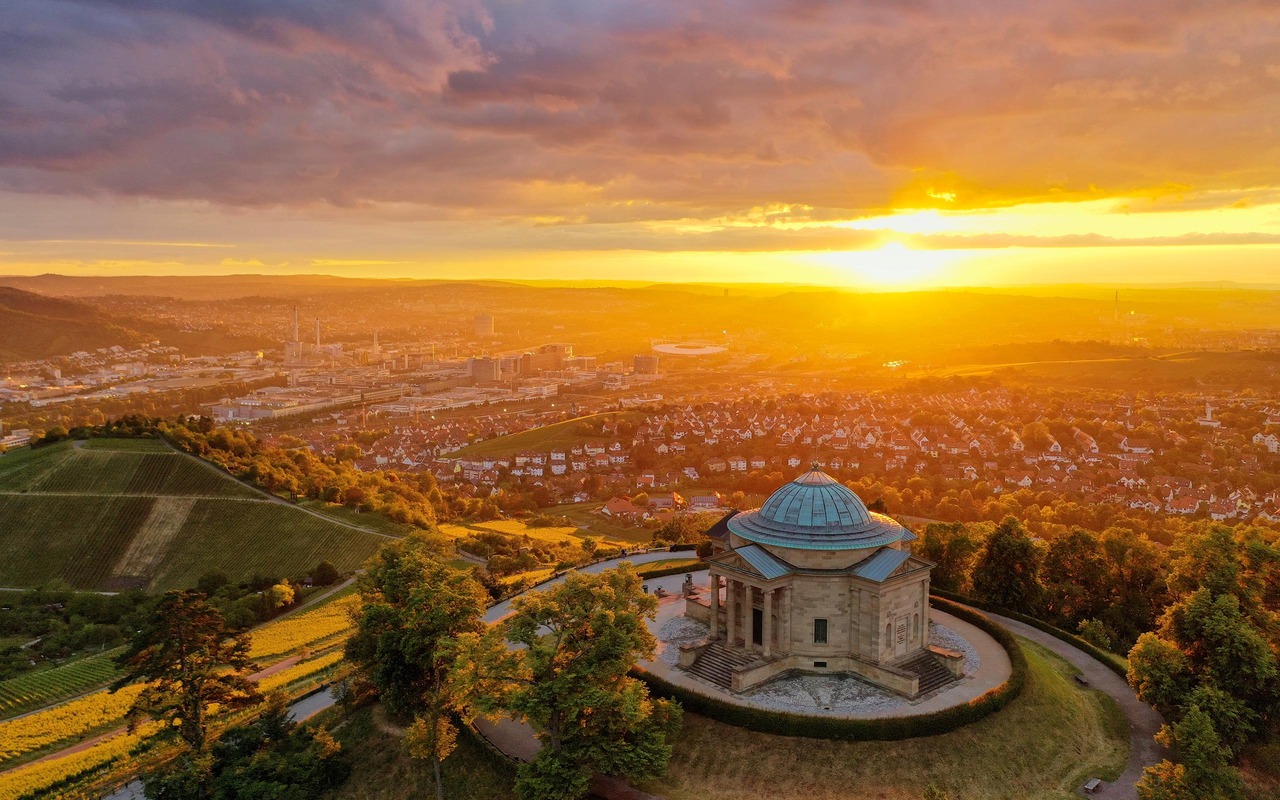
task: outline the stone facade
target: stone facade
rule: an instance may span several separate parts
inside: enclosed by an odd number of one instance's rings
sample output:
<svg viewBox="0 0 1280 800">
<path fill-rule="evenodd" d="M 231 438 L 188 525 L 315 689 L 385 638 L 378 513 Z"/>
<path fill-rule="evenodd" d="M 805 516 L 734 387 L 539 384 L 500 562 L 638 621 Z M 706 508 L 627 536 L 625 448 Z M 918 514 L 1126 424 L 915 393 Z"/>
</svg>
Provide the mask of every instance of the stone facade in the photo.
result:
<svg viewBox="0 0 1280 800">
<path fill-rule="evenodd" d="M 730 517 L 712 555 L 706 559 L 714 588 L 704 605 L 690 602 L 690 617 L 715 620 L 710 639 L 735 652 L 750 654 L 754 660 L 732 674 L 732 689 L 740 691 L 789 671 L 854 673 L 873 683 L 909 696 L 916 695 L 918 656 L 928 652 L 930 563 L 910 555 L 911 532 L 886 517 L 870 514 L 852 492 L 815 470 L 778 491 L 788 493 L 779 504 L 772 498 L 740 526 Z M 815 507 L 827 509 L 806 524 L 802 509 Z M 811 497 L 819 488 L 823 496 Z"/>
</svg>

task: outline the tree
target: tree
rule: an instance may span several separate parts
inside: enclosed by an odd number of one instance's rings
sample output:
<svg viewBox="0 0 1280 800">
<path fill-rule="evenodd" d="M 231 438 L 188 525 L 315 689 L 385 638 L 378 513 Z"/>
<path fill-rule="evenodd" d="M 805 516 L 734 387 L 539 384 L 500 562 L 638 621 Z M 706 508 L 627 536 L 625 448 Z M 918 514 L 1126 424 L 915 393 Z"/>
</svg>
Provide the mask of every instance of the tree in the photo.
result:
<svg viewBox="0 0 1280 800">
<path fill-rule="evenodd" d="M 311 577 L 314 584 L 318 586 L 328 586 L 337 582 L 341 576 L 336 567 L 331 563 L 327 561 L 322 561 L 311 571 Z"/>
<path fill-rule="evenodd" d="M 1016 518 L 1008 517 L 994 529 L 986 541 L 973 571 L 972 580 L 974 592 L 980 599 L 1002 608 L 1032 613 L 1039 607 L 1043 594 L 1040 573 L 1042 557 L 1038 546 Z"/>
<path fill-rule="evenodd" d="M 210 754 L 198 763 L 180 763 L 176 769 L 147 775 L 144 779 L 145 795 L 153 800 L 192 800 L 209 796 L 218 800 L 257 800 L 262 797 L 277 800 L 306 800 L 321 796 L 344 781 L 350 769 L 338 757 L 340 747 L 324 728 L 301 726 L 291 720 L 282 698 L 275 697 L 256 721 L 226 732 L 212 747 Z"/>
<path fill-rule="evenodd" d="M 640 778 L 664 773 L 671 754 L 671 739 L 680 724 L 680 708 L 672 702 L 650 699 L 646 686 L 627 674 L 637 660 L 652 657 L 656 642 L 644 623 L 656 613 L 656 599 L 643 593 L 640 580 L 629 564 L 597 575 L 569 574 L 563 582 L 547 590 L 515 599 L 511 617 L 485 634 L 464 637 L 455 669 L 458 682 L 466 687 L 473 713 L 507 713 L 533 726 L 543 746 L 536 759 L 520 768 L 516 789 L 524 800 L 583 797 L 592 772 Z"/>
<path fill-rule="evenodd" d="M 972 534 L 969 527 L 961 523 L 946 524 L 940 523 L 930 523 L 924 528 L 919 555 L 937 564 L 931 575 L 931 584 L 939 589 L 955 592 L 963 592 L 967 587 L 971 566 L 982 545 Z"/>
<path fill-rule="evenodd" d="M 1173 644 L 1164 640 L 1155 633 L 1146 633 L 1141 636 L 1129 655 L 1128 682 L 1135 690 L 1139 698 L 1167 716 L 1176 712 L 1184 698 L 1188 695 L 1195 680 L 1185 654 Z"/>
<path fill-rule="evenodd" d="M 1220 526 L 1211 526 L 1180 540 L 1168 584 L 1179 595 L 1161 617 L 1157 632 L 1142 635 L 1130 656 L 1130 682 L 1144 701 L 1151 703 L 1172 722 L 1184 721 L 1193 707 L 1212 723 L 1218 743 L 1231 752 L 1238 752 L 1250 738 L 1273 727 L 1280 704 L 1280 661 L 1277 657 L 1275 614 L 1263 600 L 1266 590 L 1255 577 L 1268 567 L 1270 545 L 1246 532 L 1235 533 Z"/>
<path fill-rule="evenodd" d="M 1137 787 L 1140 800 L 1233 800 L 1242 796 L 1243 788 L 1238 775 L 1229 765 L 1230 751 L 1223 747 L 1208 715 L 1193 704 L 1179 723 L 1172 727 L 1165 725 L 1157 736 L 1158 740 L 1173 751 L 1175 761 L 1166 760 L 1147 770 Z"/>
<path fill-rule="evenodd" d="M 230 583 L 229 577 L 224 573 L 218 570 L 212 570 L 203 574 L 198 580 L 196 586 L 197 590 L 208 597 L 212 597 L 222 588 Z"/>
<path fill-rule="evenodd" d="M 203 594 L 195 591 L 171 591 L 160 598 L 149 618 L 135 636 L 128 650 L 118 659 L 126 672 L 112 687 L 112 692 L 136 681 L 148 682 L 130 710 L 131 719 L 145 714 L 170 723 L 185 743 L 198 755 L 206 749 L 208 735 L 208 707 L 214 703 L 227 710 L 244 708 L 257 702 L 261 697 L 246 676 L 255 666 L 248 657 L 249 641 L 245 635 L 229 637 L 222 614 L 207 602 Z"/>
<path fill-rule="evenodd" d="M 459 703 L 451 676 L 456 638 L 485 630 L 482 618 L 489 594 L 468 574 L 436 561 L 430 544 L 415 536 L 383 547 L 370 562 L 360 580 L 361 607 L 357 619 L 357 630 L 347 645 L 346 654 L 360 672 L 378 690 L 387 709 L 395 715 L 416 717 L 405 740 L 412 755 L 432 761 L 438 797 L 443 798 L 441 763 L 453 749 L 457 737 L 449 715 Z"/>
<path fill-rule="evenodd" d="M 1103 650 L 1110 650 L 1113 645 L 1112 638 L 1105 624 L 1096 619 L 1088 619 L 1080 622 L 1077 628 L 1081 637 L 1086 641 Z"/>
<path fill-rule="evenodd" d="M 1069 628 L 1074 627 L 1082 621 L 1099 615 L 1107 606 L 1108 597 L 1106 593 L 1108 566 L 1102 555 L 1099 538 L 1093 533 L 1077 528 L 1052 540 L 1046 551 L 1042 570 L 1042 577 L 1046 591 L 1046 610 L 1050 620 Z"/>
</svg>

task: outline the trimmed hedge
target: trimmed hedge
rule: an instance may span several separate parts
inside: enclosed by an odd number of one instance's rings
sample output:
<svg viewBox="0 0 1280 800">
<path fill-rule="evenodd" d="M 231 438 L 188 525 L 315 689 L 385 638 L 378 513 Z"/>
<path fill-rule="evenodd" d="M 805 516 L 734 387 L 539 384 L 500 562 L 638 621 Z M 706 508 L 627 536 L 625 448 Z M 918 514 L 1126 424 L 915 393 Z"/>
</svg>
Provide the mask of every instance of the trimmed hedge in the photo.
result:
<svg viewBox="0 0 1280 800">
<path fill-rule="evenodd" d="M 1031 616 L 1010 610 L 944 590 L 931 589 L 931 596 L 976 607 L 987 611 L 1005 616 L 1028 625 L 1067 643 L 1091 656 L 1119 676 L 1127 681 L 1127 672 L 1124 667 L 1116 663 L 1109 653 L 1078 636 Z"/>
<path fill-rule="evenodd" d="M 671 566 L 656 568 L 650 571 L 642 571 L 644 566 L 649 565 L 642 565 L 637 569 L 637 573 L 642 580 L 645 580 L 679 574 L 696 572 L 703 568 L 696 565 L 686 564 L 682 566 Z M 660 562 L 650 562 L 653 563 L 662 563 Z"/>
<path fill-rule="evenodd" d="M 684 709 L 725 723 L 763 733 L 787 736 L 852 741 L 896 740 L 947 733 L 977 721 L 1003 708 L 1021 693 L 1027 681 L 1027 661 L 1014 636 L 1005 629 L 978 612 L 943 599 L 934 599 L 935 607 L 966 621 L 992 636 L 1007 651 L 1011 665 L 1011 675 L 1006 682 L 963 704 L 938 711 L 914 716 L 871 719 L 850 719 L 814 716 L 741 706 L 687 689 L 638 668 L 632 673 L 648 685 L 653 695 L 679 701 Z"/>
</svg>

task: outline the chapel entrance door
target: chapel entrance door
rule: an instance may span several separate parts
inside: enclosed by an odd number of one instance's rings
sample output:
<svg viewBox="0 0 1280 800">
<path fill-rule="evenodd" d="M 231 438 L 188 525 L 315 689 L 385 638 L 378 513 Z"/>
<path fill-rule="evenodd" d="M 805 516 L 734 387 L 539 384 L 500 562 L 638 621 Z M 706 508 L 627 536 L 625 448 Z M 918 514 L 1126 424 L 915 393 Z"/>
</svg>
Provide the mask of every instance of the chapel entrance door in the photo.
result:
<svg viewBox="0 0 1280 800">
<path fill-rule="evenodd" d="M 756 645 L 763 645 L 763 610 L 754 608 L 752 610 L 752 642 Z"/>
<path fill-rule="evenodd" d="M 909 620 L 908 616 L 904 615 L 897 618 L 894 627 L 894 653 L 895 657 L 905 655 L 908 649 L 908 628 Z"/>
</svg>

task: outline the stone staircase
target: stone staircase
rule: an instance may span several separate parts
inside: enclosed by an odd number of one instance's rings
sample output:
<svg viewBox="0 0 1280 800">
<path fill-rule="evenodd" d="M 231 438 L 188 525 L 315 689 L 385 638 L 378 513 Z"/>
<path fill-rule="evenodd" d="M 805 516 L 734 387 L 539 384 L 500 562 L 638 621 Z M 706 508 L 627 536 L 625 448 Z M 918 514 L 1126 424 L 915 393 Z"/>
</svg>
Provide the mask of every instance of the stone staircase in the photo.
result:
<svg viewBox="0 0 1280 800">
<path fill-rule="evenodd" d="M 731 689 L 733 671 L 754 663 L 758 660 L 756 655 L 728 648 L 720 640 L 709 644 L 687 671 L 707 682 L 726 690 Z"/>
<path fill-rule="evenodd" d="M 929 651 L 925 650 L 906 658 L 902 661 L 893 663 L 894 667 L 909 672 L 918 676 L 918 696 L 926 695 L 958 679 L 932 655 Z"/>
</svg>

